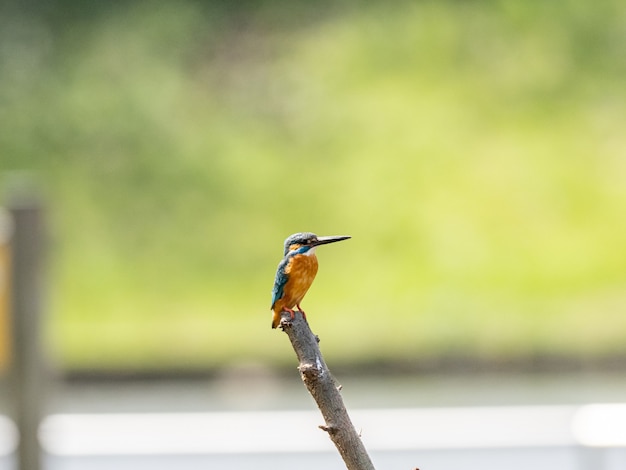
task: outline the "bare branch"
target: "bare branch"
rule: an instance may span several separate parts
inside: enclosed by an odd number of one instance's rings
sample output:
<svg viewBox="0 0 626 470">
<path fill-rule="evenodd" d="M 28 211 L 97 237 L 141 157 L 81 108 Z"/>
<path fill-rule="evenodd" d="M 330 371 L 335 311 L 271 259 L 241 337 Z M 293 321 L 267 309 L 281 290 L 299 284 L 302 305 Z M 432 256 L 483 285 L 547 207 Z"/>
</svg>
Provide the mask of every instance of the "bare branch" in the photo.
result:
<svg viewBox="0 0 626 470">
<path fill-rule="evenodd" d="M 299 369 L 302 379 L 308 390 L 315 400 L 325 420 L 325 424 L 319 427 L 325 431 L 336 446 L 344 461 L 348 470 L 375 470 L 373 465 L 361 440 L 350 419 L 339 391 L 341 387 L 336 384 L 322 356 L 318 344 L 320 339 L 312 333 L 308 324 L 299 311 L 292 321 L 290 317 L 285 311 L 281 320 L 281 327 L 288 336 L 299 360 Z"/>
</svg>

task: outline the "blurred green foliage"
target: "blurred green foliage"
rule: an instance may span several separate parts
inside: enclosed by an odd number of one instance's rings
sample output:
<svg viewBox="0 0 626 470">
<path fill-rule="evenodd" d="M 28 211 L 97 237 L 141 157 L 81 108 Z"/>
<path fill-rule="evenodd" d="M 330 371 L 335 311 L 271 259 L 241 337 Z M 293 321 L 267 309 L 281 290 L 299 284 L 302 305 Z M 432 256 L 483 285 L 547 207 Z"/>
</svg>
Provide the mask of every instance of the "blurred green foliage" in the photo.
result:
<svg viewBox="0 0 626 470">
<path fill-rule="evenodd" d="M 97 3 L 61 2 L 41 13 L 7 10 L 0 17 L 0 169 L 35 171 L 44 185 L 52 222 L 50 346 L 59 364 L 65 368 L 210 367 L 241 361 L 294 362 L 286 340 L 270 328 L 270 290 L 285 236 L 297 231 L 353 235 L 350 241 L 319 250 L 320 273 L 303 306 L 331 361 L 344 364 L 468 355 L 496 360 L 547 354 L 592 357 L 626 353 L 626 57 L 626 11 L 622 0 L 542 2 L 452 1 L 309 5 L 289 2 L 260 3 L 138 2 Z"/>
</svg>

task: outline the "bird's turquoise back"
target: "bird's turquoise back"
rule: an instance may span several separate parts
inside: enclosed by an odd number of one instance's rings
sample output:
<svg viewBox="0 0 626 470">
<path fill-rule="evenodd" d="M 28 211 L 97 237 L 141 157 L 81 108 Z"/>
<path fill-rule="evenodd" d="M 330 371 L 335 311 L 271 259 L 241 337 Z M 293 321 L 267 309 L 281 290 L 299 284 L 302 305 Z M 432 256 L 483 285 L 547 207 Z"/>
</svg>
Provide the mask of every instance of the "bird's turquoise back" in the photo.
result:
<svg viewBox="0 0 626 470">
<path fill-rule="evenodd" d="M 283 297 L 284 293 L 284 287 L 288 281 L 289 275 L 285 271 L 290 259 L 287 255 L 279 264 L 278 266 L 272 291 L 272 302 L 271 307 L 272 310 L 277 300 Z"/>
</svg>

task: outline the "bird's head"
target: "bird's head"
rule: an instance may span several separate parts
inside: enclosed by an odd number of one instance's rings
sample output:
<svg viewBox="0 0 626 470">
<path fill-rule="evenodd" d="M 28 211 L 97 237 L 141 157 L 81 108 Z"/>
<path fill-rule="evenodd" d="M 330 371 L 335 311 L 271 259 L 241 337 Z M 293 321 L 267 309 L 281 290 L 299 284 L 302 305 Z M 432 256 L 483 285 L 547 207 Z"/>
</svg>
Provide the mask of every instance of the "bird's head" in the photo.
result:
<svg viewBox="0 0 626 470">
<path fill-rule="evenodd" d="M 297 250 L 302 254 L 308 253 L 312 249 L 320 245 L 331 243 L 351 238 L 350 236 L 327 236 L 319 237 L 313 233 L 307 232 L 300 232 L 302 233 L 297 233 L 290 236 L 285 240 L 284 247 L 284 254 L 285 256 L 291 252 Z"/>
</svg>

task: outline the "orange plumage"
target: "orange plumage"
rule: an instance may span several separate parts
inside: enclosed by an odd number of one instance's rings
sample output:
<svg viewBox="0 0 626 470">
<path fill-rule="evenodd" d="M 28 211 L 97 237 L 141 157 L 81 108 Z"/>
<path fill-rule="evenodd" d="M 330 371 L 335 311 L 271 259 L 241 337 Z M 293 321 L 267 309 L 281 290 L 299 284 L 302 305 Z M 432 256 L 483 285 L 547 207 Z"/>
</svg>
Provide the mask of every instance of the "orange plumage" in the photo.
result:
<svg viewBox="0 0 626 470">
<path fill-rule="evenodd" d="M 272 324 L 272 328 L 276 328 L 280 322 L 281 312 L 292 310 L 294 306 L 298 306 L 306 294 L 313 282 L 318 270 L 318 261 L 315 253 L 309 254 L 301 254 L 291 257 L 285 268 L 285 273 L 290 277 L 283 289 L 283 298 L 277 299 L 272 308 L 273 313 Z"/>
</svg>

